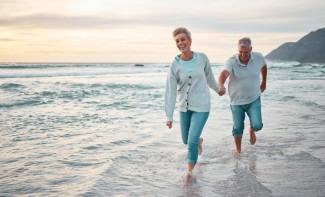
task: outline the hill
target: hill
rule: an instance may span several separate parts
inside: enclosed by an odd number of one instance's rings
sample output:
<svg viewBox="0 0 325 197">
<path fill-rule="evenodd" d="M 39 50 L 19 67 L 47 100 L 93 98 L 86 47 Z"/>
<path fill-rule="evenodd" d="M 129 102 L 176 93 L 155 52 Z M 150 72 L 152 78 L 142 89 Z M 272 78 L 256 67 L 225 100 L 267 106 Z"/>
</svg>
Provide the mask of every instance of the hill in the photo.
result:
<svg viewBox="0 0 325 197">
<path fill-rule="evenodd" d="M 276 49 L 272 51 L 264 57 L 268 60 L 275 61 L 296 61 L 302 63 L 325 63 L 325 27 L 316 31 L 311 32 L 296 42 L 288 42 L 283 44 Z"/>
</svg>

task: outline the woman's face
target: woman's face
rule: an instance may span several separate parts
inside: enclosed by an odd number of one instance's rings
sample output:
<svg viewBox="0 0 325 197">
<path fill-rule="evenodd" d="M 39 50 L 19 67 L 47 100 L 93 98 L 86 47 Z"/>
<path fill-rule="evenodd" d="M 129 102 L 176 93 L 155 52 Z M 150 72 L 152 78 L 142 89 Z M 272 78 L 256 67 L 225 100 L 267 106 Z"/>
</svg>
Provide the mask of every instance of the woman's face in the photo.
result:
<svg viewBox="0 0 325 197">
<path fill-rule="evenodd" d="M 179 33 L 181 34 L 177 34 L 174 38 L 177 48 L 179 49 L 181 53 L 185 53 L 191 50 L 190 47 L 191 49 L 191 39 L 188 38 L 185 33 Z"/>
</svg>

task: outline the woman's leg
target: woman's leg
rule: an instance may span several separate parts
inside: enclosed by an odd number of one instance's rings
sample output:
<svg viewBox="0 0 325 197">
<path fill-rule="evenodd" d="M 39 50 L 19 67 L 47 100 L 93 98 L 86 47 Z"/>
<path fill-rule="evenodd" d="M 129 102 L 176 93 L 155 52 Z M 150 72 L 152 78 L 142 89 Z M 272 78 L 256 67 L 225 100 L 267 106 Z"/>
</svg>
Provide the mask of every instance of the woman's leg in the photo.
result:
<svg viewBox="0 0 325 197">
<path fill-rule="evenodd" d="M 200 141 L 200 137 L 205 124 L 208 118 L 209 114 L 209 112 L 193 112 L 192 114 L 190 126 L 189 130 L 188 147 L 188 170 L 191 171 L 194 167 L 197 161 L 198 157 L 198 148 Z"/>
<path fill-rule="evenodd" d="M 198 151 L 198 155 L 201 155 L 203 151 L 203 145 L 202 147 L 203 142 L 203 138 L 200 138 L 199 141 Z"/>
<path fill-rule="evenodd" d="M 190 126 L 191 120 L 192 111 L 189 111 L 185 112 L 180 112 L 180 124 L 182 140 L 184 144 L 188 144 L 188 139 Z M 195 168 L 191 166 L 189 167 L 188 165 L 188 171 L 185 178 L 185 183 L 189 182 L 192 176 L 192 169 Z"/>
<path fill-rule="evenodd" d="M 196 164 L 198 156 L 198 146 L 200 142 L 200 136 L 202 132 L 204 126 L 208 118 L 209 114 L 209 112 L 193 112 L 192 114 L 190 126 L 189 130 L 188 149 L 188 167 L 187 165 L 188 170 L 185 179 L 185 183 L 188 183 L 189 181 L 192 177 L 192 171 L 194 168 Z"/>
<path fill-rule="evenodd" d="M 184 144 L 188 144 L 188 138 L 190 125 L 191 121 L 191 117 L 192 111 L 189 111 L 185 112 L 180 112 L 180 124 L 181 134 L 182 140 Z"/>
</svg>

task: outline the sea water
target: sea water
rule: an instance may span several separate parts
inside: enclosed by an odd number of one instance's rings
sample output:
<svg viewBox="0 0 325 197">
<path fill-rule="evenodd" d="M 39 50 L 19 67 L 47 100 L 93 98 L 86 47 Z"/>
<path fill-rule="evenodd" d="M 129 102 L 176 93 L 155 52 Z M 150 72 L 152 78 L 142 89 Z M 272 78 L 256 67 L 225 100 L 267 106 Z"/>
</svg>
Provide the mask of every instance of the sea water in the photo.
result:
<svg viewBox="0 0 325 197">
<path fill-rule="evenodd" d="M 282 196 L 325 196 L 325 132 L 325 64 L 302 64 L 291 62 L 288 63 L 268 63 L 268 76 L 267 89 L 261 96 L 264 128 L 258 132 L 256 145 L 250 146 L 247 129 L 249 125 L 247 117 L 245 122 L 246 128 L 243 136 L 242 153 L 239 157 L 233 155 L 232 121 L 228 95 L 220 97 L 212 91 L 212 106 L 210 115 L 202 135 L 204 137 L 203 152 L 193 173 L 194 179 L 189 185 L 184 186 L 187 147 L 182 143 L 179 125 L 179 113 L 175 111 L 173 129 L 165 127 L 164 94 L 166 75 L 169 65 L 154 63 L 136 67 L 132 64 L 66 63 L 34 63 L 0 64 L 0 196 Z M 222 68 L 223 64 L 213 64 L 212 69 L 216 79 Z"/>
</svg>

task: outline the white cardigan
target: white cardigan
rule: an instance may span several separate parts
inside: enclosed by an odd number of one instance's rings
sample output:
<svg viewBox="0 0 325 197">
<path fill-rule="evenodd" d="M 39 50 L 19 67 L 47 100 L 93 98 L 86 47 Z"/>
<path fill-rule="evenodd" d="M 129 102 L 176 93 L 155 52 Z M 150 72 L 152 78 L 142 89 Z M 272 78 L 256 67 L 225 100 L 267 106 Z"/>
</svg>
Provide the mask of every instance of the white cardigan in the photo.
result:
<svg viewBox="0 0 325 197">
<path fill-rule="evenodd" d="M 191 73 L 192 74 L 187 73 L 182 67 L 179 61 L 180 60 L 179 56 L 175 57 L 174 61 L 171 63 L 167 78 L 165 93 L 165 110 L 167 118 L 167 121 L 173 121 L 173 115 L 175 107 L 177 94 L 178 96 L 178 105 L 179 111 L 184 112 L 188 110 L 199 112 L 209 112 L 211 107 L 211 97 L 209 87 L 217 93 L 219 92 L 219 87 L 214 77 L 208 57 L 203 53 L 196 52 L 197 58 L 195 64 L 196 64 Z"/>
</svg>

